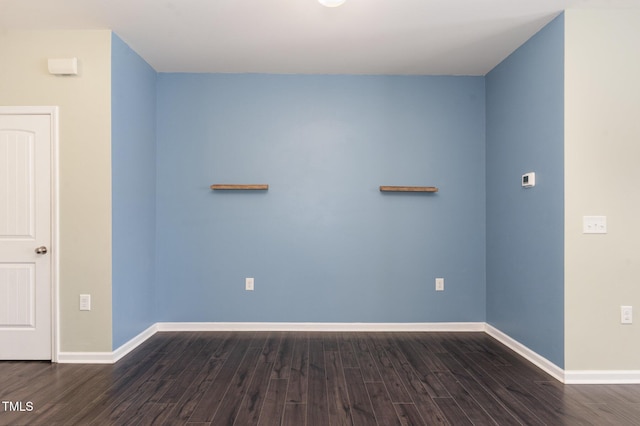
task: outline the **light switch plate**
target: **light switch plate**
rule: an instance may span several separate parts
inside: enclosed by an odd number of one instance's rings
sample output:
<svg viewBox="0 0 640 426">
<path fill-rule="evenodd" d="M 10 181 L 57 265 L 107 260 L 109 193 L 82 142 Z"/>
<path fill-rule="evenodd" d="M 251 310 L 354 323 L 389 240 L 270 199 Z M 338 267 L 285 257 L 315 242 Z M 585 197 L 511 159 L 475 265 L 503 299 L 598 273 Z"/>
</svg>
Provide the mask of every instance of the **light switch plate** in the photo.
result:
<svg viewBox="0 0 640 426">
<path fill-rule="evenodd" d="M 606 216 L 583 216 L 583 234 L 607 234 L 607 220 Z"/>
</svg>

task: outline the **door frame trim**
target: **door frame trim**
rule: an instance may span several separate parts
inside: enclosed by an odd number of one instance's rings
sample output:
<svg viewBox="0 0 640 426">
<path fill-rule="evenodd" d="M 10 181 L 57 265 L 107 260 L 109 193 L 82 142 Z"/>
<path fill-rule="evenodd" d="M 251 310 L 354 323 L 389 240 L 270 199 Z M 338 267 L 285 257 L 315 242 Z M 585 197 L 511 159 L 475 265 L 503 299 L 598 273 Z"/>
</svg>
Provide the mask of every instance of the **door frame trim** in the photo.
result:
<svg viewBox="0 0 640 426">
<path fill-rule="evenodd" d="M 51 202 L 50 210 L 51 214 L 50 220 L 51 224 L 50 276 L 51 284 L 51 362 L 58 362 L 58 358 L 60 346 L 59 313 L 59 262 L 60 258 L 59 251 L 59 133 L 59 106 L 0 106 L 0 114 L 5 115 L 49 115 L 51 124 L 50 145 L 51 143 L 51 171 L 50 180 Z"/>
</svg>

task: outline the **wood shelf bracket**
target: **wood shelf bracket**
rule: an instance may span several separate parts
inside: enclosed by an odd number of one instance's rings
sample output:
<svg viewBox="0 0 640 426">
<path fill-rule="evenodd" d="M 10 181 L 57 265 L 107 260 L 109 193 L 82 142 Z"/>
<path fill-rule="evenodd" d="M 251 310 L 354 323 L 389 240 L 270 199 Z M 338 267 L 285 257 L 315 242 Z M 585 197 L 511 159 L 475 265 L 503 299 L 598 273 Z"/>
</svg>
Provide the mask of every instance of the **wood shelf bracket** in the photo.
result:
<svg viewBox="0 0 640 426">
<path fill-rule="evenodd" d="M 429 186 L 380 186 L 380 192 L 420 192 L 433 193 L 438 192 L 438 188 Z"/>
<path fill-rule="evenodd" d="M 268 184 L 214 184 L 209 187 L 213 190 L 268 190 L 269 186 Z"/>
</svg>

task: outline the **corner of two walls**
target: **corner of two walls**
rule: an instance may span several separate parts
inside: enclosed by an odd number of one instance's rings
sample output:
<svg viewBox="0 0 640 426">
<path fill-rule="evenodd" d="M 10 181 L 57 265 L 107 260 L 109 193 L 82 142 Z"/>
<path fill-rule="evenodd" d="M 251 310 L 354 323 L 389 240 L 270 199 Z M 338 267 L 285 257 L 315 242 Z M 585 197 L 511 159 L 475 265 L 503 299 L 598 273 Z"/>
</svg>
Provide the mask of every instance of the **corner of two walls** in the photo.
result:
<svg viewBox="0 0 640 426">
<path fill-rule="evenodd" d="M 563 81 L 564 77 L 564 18 L 561 14 L 514 52 L 486 76 L 487 94 L 487 298 L 487 322 L 509 336 L 560 367 L 564 367 L 564 222 L 564 167 L 563 163 L 564 127 Z M 536 172 L 536 187 L 528 188 L 521 187 L 521 176 L 529 172 Z"/>
<path fill-rule="evenodd" d="M 155 226 L 156 188 L 156 89 L 157 72 L 114 33 L 112 37 L 112 106 L 111 111 L 112 133 L 111 151 L 112 157 L 112 186 L 113 238 L 112 242 L 113 262 L 112 292 L 113 296 L 113 349 L 115 350 L 153 324 L 153 305 L 154 299 L 156 230 Z"/>
<path fill-rule="evenodd" d="M 636 380 L 640 366 L 640 330 L 636 324 L 624 325 L 620 322 L 620 305 L 640 306 L 640 230 L 636 224 L 640 211 L 637 183 L 637 160 L 640 156 L 640 122 L 637 115 L 640 110 L 640 58 L 637 47 L 640 39 L 640 10 L 567 10 L 487 75 L 487 322 L 564 369 L 568 381 L 605 381 Z M 599 235 L 582 234 L 582 216 L 607 216 L 608 233 Z M 519 175 L 530 171 L 536 172 L 537 187 L 525 190 L 519 186 Z"/>
</svg>

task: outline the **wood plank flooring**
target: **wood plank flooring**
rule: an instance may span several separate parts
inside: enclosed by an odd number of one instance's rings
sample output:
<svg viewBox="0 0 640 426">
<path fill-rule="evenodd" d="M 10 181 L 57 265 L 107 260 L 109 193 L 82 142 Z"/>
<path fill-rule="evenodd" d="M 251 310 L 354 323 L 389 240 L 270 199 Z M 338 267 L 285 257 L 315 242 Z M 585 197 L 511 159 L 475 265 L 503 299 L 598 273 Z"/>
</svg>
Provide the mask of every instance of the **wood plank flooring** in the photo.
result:
<svg viewBox="0 0 640 426">
<path fill-rule="evenodd" d="M 483 333 L 311 333 L 289 332 L 159 332 L 115 365 L 82 365 L 0 361 L 0 425 L 289 425 L 294 426 L 335 425 L 604 425 L 640 425 L 640 385 L 563 385 Z"/>
</svg>

